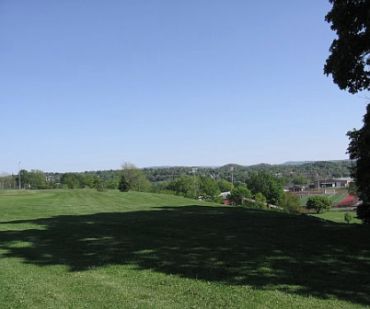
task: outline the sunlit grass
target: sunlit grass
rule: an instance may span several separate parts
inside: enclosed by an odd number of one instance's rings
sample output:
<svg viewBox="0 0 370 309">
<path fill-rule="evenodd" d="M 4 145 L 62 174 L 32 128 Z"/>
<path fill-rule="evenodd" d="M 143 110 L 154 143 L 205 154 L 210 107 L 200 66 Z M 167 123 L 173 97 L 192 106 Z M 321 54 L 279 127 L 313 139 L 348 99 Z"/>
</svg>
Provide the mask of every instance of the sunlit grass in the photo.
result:
<svg viewBox="0 0 370 309">
<path fill-rule="evenodd" d="M 368 242 L 369 230 L 367 226 L 339 224 L 303 215 L 297 216 L 271 211 L 214 205 L 176 196 L 134 192 L 122 193 L 114 191 L 102 192 L 84 190 L 24 192 L 0 195 L 0 292 L 1 308 L 277 308 L 343 308 L 354 307 L 363 308 L 369 305 L 370 246 Z"/>
</svg>

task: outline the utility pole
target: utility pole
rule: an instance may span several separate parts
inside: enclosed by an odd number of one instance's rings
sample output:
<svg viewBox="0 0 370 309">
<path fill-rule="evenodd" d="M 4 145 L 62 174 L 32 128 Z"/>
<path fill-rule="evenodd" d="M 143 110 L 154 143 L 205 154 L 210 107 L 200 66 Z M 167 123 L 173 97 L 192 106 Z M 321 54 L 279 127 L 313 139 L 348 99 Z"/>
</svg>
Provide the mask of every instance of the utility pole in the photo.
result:
<svg viewBox="0 0 370 309">
<path fill-rule="evenodd" d="M 234 173 L 233 175 L 234 168 L 232 165 L 230 168 L 231 174 L 231 178 L 232 186 L 234 183 Z"/>
</svg>

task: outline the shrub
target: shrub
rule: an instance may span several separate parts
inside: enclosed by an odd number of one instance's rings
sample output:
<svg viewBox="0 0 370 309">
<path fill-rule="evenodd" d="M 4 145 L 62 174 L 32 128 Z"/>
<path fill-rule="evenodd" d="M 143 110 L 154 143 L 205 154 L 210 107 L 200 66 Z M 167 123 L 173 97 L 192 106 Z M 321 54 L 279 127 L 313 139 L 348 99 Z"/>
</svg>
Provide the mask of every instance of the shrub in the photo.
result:
<svg viewBox="0 0 370 309">
<path fill-rule="evenodd" d="M 130 186 L 124 175 L 122 175 L 118 186 L 119 191 L 124 192 L 125 192 L 129 191 L 130 187 Z"/>
</svg>

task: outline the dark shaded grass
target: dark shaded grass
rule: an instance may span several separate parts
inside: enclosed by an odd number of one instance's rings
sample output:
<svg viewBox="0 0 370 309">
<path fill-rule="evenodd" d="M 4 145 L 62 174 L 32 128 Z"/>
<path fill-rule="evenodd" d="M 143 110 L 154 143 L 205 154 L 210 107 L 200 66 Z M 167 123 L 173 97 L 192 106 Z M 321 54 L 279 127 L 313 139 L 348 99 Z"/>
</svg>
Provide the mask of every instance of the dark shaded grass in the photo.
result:
<svg viewBox="0 0 370 309">
<path fill-rule="evenodd" d="M 0 232 L 0 249 L 5 249 L 5 256 L 22 258 L 23 262 L 39 265 L 66 265 L 73 271 L 82 271 L 106 265 L 132 265 L 140 269 L 149 269 L 168 274 L 174 274 L 184 277 L 224 283 L 234 285 L 249 285 L 259 289 L 277 289 L 285 292 L 307 296 L 311 295 L 321 298 L 335 298 L 370 306 L 370 245 L 368 241 L 370 233 L 368 226 L 336 224 L 305 216 L 292 216 L 277 212 L 240 208 L 195 206 L 167 207 L 146 211 L 100 213 L 85 215 L 63 215 L 43 219 L 10 221 L 0 223 L 13 225 L 29 223 L 35 224 L 42 228 Z M 20 242 L 26 242 L 23 246 L 15 245 Z"/>
</svg>

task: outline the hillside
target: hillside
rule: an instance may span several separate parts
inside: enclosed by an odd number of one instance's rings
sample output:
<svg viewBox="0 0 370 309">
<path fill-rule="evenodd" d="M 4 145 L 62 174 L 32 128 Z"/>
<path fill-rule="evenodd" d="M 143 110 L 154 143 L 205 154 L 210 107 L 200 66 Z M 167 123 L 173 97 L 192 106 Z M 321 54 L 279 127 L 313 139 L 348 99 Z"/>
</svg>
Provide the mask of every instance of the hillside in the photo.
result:
<svg viewBox="0 0 370 309">
<path fill-rule="evenodd" d="M 180 308 L 198 307 L 207 308 L 245 308 L 306 307 L 325 308 L 354 307 L 363 308 L 370 305 L 369 284 L 370 264 L 368 236 L 369 230 L 368 226 L 338 224 L 302 215 L 295 216 L 277 212 L 242 208 L 217 206 L 175 196 L 134 192 L 124 193 L 112 191 L 102 193 L 90 190 L 26 191 L 19 193 L 12 191 L 3 191 L 0 196 L 0 296 L 3 308 L 70 307 Z"/>
</svg>

